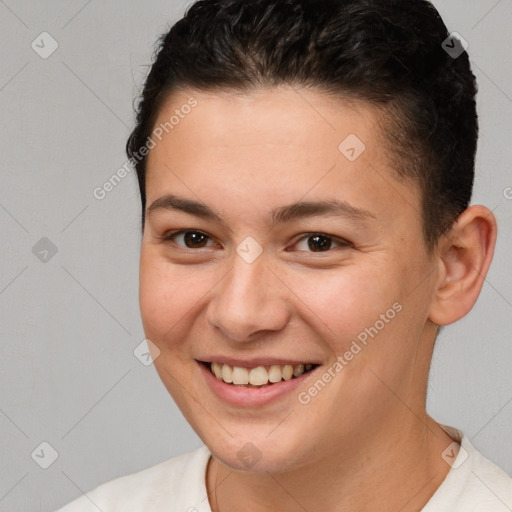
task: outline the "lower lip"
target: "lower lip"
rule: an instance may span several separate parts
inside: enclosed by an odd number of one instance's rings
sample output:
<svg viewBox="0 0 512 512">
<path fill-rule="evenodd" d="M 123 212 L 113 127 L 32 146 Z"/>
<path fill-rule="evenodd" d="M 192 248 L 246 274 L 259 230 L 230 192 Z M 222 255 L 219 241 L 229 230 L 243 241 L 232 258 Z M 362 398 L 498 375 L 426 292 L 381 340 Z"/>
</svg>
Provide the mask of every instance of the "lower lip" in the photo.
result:
<svg viewBox="0 0 512 512">
<path fill-rule="evenodd" d="M 205 364 L 198 363 L 201 371 L 211 391 L 221 400 L 237 407 L 250 407 L 261 406 L 269 403 L 292 392 L 302 385 L 307 378 L 319 368 L 317 367 L 298 377 L 293 378 L 287 381 L 280 381 L 279 383 L 269 384 L 263 387 L 244 387 L 231 384 L 226 384 L 223 380 L 219 379 L 209 370 Z"/>
</svg>

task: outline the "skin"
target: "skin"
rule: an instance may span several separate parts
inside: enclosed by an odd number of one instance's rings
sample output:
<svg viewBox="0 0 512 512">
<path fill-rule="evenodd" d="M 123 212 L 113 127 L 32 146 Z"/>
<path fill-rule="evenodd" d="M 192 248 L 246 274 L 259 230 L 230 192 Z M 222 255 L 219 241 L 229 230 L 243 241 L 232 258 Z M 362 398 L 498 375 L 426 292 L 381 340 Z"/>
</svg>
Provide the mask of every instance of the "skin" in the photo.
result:
<svg viewBox="0 0 512 512">
<path fill-rule="evenodd" d="M 422 234 L 421 199 L 416 182 L 396 179 L 384 142 L 380 113 L 364 102 L 351 103 L 311 90 L 274 87 L 246 93 L 178 91 L 162 107 L 155 125 L 165 121 L 193 95 L 198 105 L 150 150 L 147 162 L 147 207 L 163 195 L 172 194 L 206 204 L 223 219 L 223 223 L 171 209 L 156 209 L 146 216 L 140 261 L 140 307 L 146 337 L 159 349 L 154 367 L 189 423 L 213 453 L 205 475 L 212 512 L 238 510 L 243 495 L 244 509 L 253 512 L 273 510 L 288 511 L 420 511 L 451 469 L 440 455 L 453 441 L 425 411 L 426 386 L 437 326 L 450 324 L 467 314 L 477 299 L 492 257 L 496 236 L 496 220 L 484 206 L 472 206 L 463 213 L 432 255 L 427 252 Z M 313 384 L 308 381 L 296 392 L 262 407 L 235 408 L 218 399 L 206 384 L 197 362 L 211 354 L 245 359 L 265 356 L 319 362 L 321 375 L 346 352 L 357 335 L 375 324 L 397 301 L 403 309 L 305 406 L 298 402 L 297 394 Z M 319 201 L 339 198 L 372 214 L 363 221 L 348 217 L 319 215 L 271 225 L 268 216 L 273 209 L 299 201 Z M 352 163 L 337 148 L 349 134 L 355 134 L 367 147 Z M 164 242 L 165 235 L 178 230 L 198 230 L 207 235 L 204 248 L 187 247 L 183 235 Z M 264 251 L 249 265 L 235 250 L 250 235 Z M 332 249 L 315 253 L 307 244 L 311 231 L 332 236 Z M 246 468 L 236 454 L 249 441 L 262 457 L 252 468 Z"/>
</svg>

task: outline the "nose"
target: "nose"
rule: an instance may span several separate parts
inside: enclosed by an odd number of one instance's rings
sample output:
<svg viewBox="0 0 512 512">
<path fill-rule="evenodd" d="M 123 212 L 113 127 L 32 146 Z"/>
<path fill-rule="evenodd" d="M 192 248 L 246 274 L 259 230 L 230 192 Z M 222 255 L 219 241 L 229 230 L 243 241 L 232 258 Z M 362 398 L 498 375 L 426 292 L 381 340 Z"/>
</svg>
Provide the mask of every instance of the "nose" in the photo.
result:
<svg viewBox="0 0 512 512">
<path fill-rule="evenodd" d="M 252 341 L 265 331 L 279 331 L 286 326 L 290 318 L 289 303 L 285 298 L 288 290 L 279 277 L 276 271 L 269 268 L 263 254 L 255 261 L 249 264 L 235 253 L 232 268 L 214 289 L 213 296 L 208 305 L 207 314 L 208 323 L 219 329 L 226 338 L 238 342 Z"/>
</svg>

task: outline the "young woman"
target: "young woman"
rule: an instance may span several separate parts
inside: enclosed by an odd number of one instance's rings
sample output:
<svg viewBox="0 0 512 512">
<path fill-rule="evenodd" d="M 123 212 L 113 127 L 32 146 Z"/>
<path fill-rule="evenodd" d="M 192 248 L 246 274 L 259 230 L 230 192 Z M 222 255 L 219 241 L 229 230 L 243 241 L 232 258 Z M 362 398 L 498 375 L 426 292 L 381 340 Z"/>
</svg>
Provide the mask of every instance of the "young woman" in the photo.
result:
<svg viewBox="0 0 512 512">
<path fill-rule="evenodd" d="M 142 202 L 142 240 L 140 266 L 140 307 L 145 332 L 160 378 L 205 446 L 138 473 L 106 483 L 60 510 L 64 512 L 165 511 L 248 512 L 470 511 L 503 512 L 512 508 L 512 479 L 477 452 L 462 431 L 438 423 L 426 413 L 426 389 L 433 348 L 440 327 L 465 317 L 476 301 L 492 258 L 496 236 L 496 219 L 485 206 L 470 205 L 478 128 L 475 107 L 475 80 L 461 41 L 450 35 L 435 8 L 423 0 L 206 0 L 196 2 L 162 39 L 138 107 L 137 124 L 127 143 L 127 152 L 137 170 Z"/>
</svg>

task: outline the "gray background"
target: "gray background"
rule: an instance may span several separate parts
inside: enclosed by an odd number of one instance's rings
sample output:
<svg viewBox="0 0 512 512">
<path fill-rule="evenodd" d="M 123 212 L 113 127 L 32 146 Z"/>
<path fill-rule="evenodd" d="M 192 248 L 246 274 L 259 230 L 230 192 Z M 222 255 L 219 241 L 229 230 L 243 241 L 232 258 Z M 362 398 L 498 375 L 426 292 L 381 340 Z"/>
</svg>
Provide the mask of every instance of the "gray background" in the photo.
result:
<svg viewBox="0 0 512 512">
<path fill-rule="evenodd" d="M 0 0 L 0 114 L 2 133 L 0 140 L 1 315 L 0 412 L 0 511 L 50 511 L 105 481 L 141 469 L 201 444 L 163 387 L 153 367 L 143 365 L 132 353 L 144 338 L 138 307 L 139 196 L 133 172 L 100 202 L 92 193 L 125 163 L 124 144 L 133 122 L 132 101 L 146 75 L 156 37 L 181 16 L 188 1 L 48 1 Z M 436 420 L 462 429 L 486 456 L 512 474 L 512 345 L 510 338 L 512 306 L 512 276 L 509 268 L 512 249 L 512 199 L 507 199 L 505 191 L 512 186 L 511 161 L 512 68 L 510 63 L 512 0 L 453 0 L 435 2 L 450 30 L 459 32 L 469 43 L 469 52 L 479 83 L 479 109 L 481 128 L 474 202 L 485 204 L 494 211 L 499 223 L 499 237 L 494 262 L 477 305 L 469 316 L 444 331 L 437 343 L 429 386 L 428 409 Z M 45 30 L 58 42 L 58 49 L 44 60 L 30 45 Z M 59 454 L 48 470 L 40 467 L 52 454 L 39 443 L 48 442 Z M 56 255 L 40 253 L 50 245 L 41 238 L 47 237 L 57 249 Z M 45 38 L 43 51 L 50 49 L 50 40 Z"/>
</svg>

